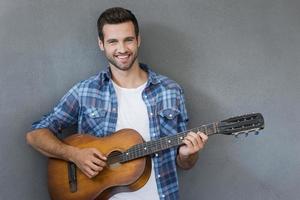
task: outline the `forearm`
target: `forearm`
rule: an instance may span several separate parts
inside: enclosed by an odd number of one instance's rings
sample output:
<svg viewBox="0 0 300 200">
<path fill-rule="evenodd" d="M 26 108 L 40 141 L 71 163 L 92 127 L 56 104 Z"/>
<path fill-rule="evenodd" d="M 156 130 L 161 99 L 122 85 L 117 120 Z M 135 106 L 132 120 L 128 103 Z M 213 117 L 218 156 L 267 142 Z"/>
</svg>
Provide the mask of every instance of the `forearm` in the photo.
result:
<svg viewBox="0 0 300 200">
<path fill-rule="evenodd" d="M 57 158 L 69 161 L 72 160 L 72 156 L 77 148 L 71 146 L 64 143 L 57 138 L 50 130 L 45 128 L 46 129 L 37 129 L 28 133 L 27 132 L 26 138 L 27 142 L 34 148 L 40 152 L 44 155 L 50 157 Z"/>
<path fill-rule="evenodd" d="M 192 154 L 188 156 L 179 155 L 181 154 L 179 153 L 178 152 L 177 157 L 176 159 L 177 165 L 181 168 L 186 170 L 192 168 L 194 166 L 198 159 L 198 152 L 193 154 Z"/>
</svg>

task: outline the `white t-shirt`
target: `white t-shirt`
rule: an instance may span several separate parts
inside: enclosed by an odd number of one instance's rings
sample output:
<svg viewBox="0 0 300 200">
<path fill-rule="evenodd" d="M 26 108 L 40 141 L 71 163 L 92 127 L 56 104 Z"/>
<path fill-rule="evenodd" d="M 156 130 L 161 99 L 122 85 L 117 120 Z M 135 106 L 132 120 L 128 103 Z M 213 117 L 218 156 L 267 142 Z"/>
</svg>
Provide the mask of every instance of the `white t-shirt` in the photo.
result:
<svg viewBox="0 0 300 200">
<path fill-rule="evenodd" d="M 149 120 L 148 115 L 147 108 L 142 98 L 142 93 L 146 86 L 147 82 L 140 86 L 136 88 L 123 88 L 119 86 L 113 82 L 114 87 L 116 92 L 118 103 L 118 117 L 117 122 L 116 131 L 126 128 L 130 128 L 135 130 L 140 133 L 145 141 L 150 141 Z M 110 198 L 112 200 L 159 200 L 157 186 L 155 178 L 154 169 L 153 164 L 152 166 L 151 175 L 147 183 L 143 187 L 136 191 L 132 192 L 127 192 L 119 193 L 115 195 Z"/>
</svg>

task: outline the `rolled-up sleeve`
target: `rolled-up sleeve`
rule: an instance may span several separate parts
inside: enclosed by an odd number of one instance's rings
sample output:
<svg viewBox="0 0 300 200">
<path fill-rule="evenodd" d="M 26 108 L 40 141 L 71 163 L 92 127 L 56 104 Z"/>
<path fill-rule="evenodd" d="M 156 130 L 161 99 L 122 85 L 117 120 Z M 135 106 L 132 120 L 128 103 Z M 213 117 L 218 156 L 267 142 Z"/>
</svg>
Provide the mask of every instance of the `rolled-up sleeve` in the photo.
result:
<svg viewBox="0 0 300 200">
<path fill-rule="evenodd" d="M 77 121 L 79 109 L 79 101 L 78 88 L 76 84 L 75 86 L 68 91 L 50 113 L 44 116 L 38 121 L 34 122 L 32 125 L 32 129 L 48 128 L 49 129 L 56 134 L 61 133 L 62 129 L 70 126 L 76 123 Z"/>
<path fill-rule="evenodd" d="M 185 100 L 184 95 L 182 90 L 181 90 L 179 98 L 179 106 L 178 106 L 180 113 L 178 117 L 178 132 L 182 132 L 187 130 L 187 127 L 189 119 L 188 116 L 185 104 Z"/>
</svg>

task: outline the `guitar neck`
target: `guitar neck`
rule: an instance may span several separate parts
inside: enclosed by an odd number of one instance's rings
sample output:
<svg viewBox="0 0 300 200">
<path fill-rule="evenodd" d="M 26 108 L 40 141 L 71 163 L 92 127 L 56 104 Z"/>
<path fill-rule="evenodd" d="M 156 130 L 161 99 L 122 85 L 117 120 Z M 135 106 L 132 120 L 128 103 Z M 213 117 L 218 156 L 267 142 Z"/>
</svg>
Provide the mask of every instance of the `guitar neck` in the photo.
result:
<svg viewBox="0 0 300 200">
<path fill-rule="evenodd" d="M 192 132 L 196 132 L 200 131 L 209 136 L 210 135 L 216 134 L 218 131 L 218 127 L 217 123 L 211 123 L 213 124 L 209 124 L 201 126 L 197 128 L 191 129 L 177 134 L 164 137 L 161 138 L 157 140 L 145 142 L 146 143 L 141 143 L 133 146 L 126 151 L 119 155 L 118 154 L 118 158 L 114 158 L 115 162 L 126 162 L 132 160 L 149 155 L 164 150 L 181 145 L 182 143 L 183 145 L 183 140 L 188 133 L 192 131 Z"/>
</svg>

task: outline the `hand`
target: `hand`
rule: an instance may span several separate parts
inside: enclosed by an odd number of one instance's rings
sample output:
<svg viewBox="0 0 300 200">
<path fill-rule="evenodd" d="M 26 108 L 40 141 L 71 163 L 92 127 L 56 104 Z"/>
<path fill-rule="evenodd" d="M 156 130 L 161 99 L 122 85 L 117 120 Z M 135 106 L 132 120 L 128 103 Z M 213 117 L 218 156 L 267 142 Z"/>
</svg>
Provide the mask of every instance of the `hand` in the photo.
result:
<svg viewBox="0 0 300 200">
<path fill-rule="evenodd" d="M 179 156 L 182 158 L 188 158 L 189 156 L 194 154 L 204 148 L 204 146 L 208 139 L 208 136 L 201 132 L 196 132 L 198 133 L 193 132 L 189 132 L 187 136 L 185 137 L 183 141 L 184 145 L 183 144 L 180 148 L 179 146 Z"/>
<path fill-rule="evenodd" d="M 95 148 L 85 148 L 81 149 L 77 149 L 74 153 L 73 151 L 73 158 L 72 160 L 77 166 L 87 177 L 92 178 L 96 176 L 99 172 L 103 170 L 103 169 L 106 165 L 106 162 L 107 158 L 100 152 Z"/>
</svg>

